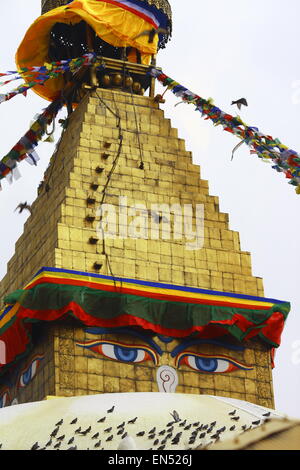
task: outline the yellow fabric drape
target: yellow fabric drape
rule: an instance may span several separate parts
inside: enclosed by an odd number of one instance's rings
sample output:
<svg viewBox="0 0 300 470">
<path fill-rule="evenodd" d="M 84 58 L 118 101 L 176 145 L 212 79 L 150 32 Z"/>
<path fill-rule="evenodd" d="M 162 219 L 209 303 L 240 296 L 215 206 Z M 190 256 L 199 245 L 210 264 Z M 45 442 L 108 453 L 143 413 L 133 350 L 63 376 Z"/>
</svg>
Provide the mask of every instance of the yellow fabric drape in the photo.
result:
<svg viewBox="0 0 300 470">
<path fill-rule="evenodd" d="M 158 36 L 156 35 L 153 43 L 148 43 L 148 36 L 133 39 L 143 31 L 152 29 L 153 26 L 144 19 L 127 10 L 117 6 L 95 0 L 74 0 L 71 4 L 62 6 L 52 10 L 41 16 L 34 22 L 26 33 L 16 53 L 16 63 L 18 68 L 25 67 L 40 66 L 49 61 L 48 52 L 50 31 L 56 23 L 76 24 L 83 20 L 90 25 L 98 36 L 106 42 L 116 47 L 133 47 L 137 49 L 141 52 L 142 62 L 146 65 L 150 64 L 151 56 L 157 52 L 158 42 Z M 41 96 L 49 100 L 54 100 L 57 96 L 59 91 L 63 86 L 63 78 L 55 78 L 47 81 L 44 86 L 37 85 L 33 89 Z"/>
</svg>

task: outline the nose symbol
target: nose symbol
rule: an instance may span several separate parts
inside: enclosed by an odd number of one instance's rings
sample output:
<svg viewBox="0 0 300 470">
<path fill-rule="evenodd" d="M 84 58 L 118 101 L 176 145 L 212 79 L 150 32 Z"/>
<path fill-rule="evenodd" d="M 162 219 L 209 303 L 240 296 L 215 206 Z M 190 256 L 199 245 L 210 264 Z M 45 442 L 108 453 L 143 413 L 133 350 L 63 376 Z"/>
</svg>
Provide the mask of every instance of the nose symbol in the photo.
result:
<svg viewBox="0 0 300 470">
<path fill-rule="evenodd" d="M 178 377 L 177 373 L 175 369 L 169 366 L 165 365 L 162 366 L 158 368 L 156 376 L 159 392 L 172 393 L 174 393 L 178 384 Z"/>
</svg>

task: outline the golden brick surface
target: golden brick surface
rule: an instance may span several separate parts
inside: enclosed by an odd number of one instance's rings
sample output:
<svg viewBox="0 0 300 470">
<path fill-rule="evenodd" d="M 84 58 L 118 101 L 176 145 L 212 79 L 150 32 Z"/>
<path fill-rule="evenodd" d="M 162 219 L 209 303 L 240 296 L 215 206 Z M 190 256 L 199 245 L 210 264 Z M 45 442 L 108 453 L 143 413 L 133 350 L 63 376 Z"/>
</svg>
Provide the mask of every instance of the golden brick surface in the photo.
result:
<svg viewBox="0 0 300 470">
<path fill-rule="evenodd" d="M 49 192 L 42 191 L 34 203 L 32 214 L 26 222 L 23 234 L 17 242 L 15 254 L 8 264 L 8 272 L 0 284 L 0 297 L 25 285 L 42 266 L 47 266 L 93 272 L 95 262 L 103 264 L 100 273 L 104 274 L 183 285 L 229 292 L 263 296 L 262 280 L 251 275 L 251 254 L 241 251 L 238 232 L 230 230 L 228 214 L 220 212 L 218 198 L 208 194 L 208 182 L 201 179 L 199 166 L 192 163 L 192 157 L 164 114 L 149 98 L 136 96 L 132 97 L 122 92 L 99 89 L 96 91 L 110 108 L 118 111 L 123 137 L 122 149 L 114 171 L 108 181 L 119 146 L 117 123 L 116 117 L 100 102 L 96 95 L 86 96 L 73 114 L 57 151 L 51 158 L 51 167 L 46 171 L 45 178 L 51 188 Z M 21 402 L 48 394 L 77 395 L 94 392 L 145 391 L 157 391 L 155 365 L 147 362 L 142 365 L 122 364 L 76 346 L 76 341 L 84 341 L 87 337 L 82 329 L 58 326 L 55 334 L 45 346 L 45 351 L 49 358 L 39 370 L 36 378 L 27 389 L 18 392 Z M 103 195 L 106 186 L 105 203 L 110 204 L 118 211 L 119 196 L 127 196 L 127 205 L 143 204 L 148 210 L 152 204 L 199 204 L 204 204 L 204 247 L 194 251 L 186 250 L 186 243 L 172 227 L 169 234 L 165 222 L 157 224 L 146 214 L 139 216 L 157 234 L 158 239 L 113 238 L 105 240 L 105 255 L 100 240 L 95 246 L 89 243 L 90 237 L 100 238 L 96 230 L 100 220 L 97 210 Z M 246 348 L 244 352 L 235 356 L 242 362 L 256 366 L 250 371 L 235 371 L 230 374 L 201 374 L 182 365 L 179 369 L 180 382 L 177 390 L 186 393 L 206 393 L 238 397 L 260 403 L 273 403 L 269 350 L 262 349 L 255 343 Z M 160 361 L 174 367 L 174 360 L 166 351 Z M 96 217 L 94 223 L 86 220 L 87 215 Z M 99 185 L 97 190 L 91 190 L 91 182 Z M 107 140 L 112 144 L 109 150 L 104 150 Z M 95 199 L 95 203 L 87 204 L 87 198 Z M 101 158 L 104 152 L 110 153 L 107 159 Z M 100 174 L 95 171 L 98 166 L 104 169 Z M 138 124 L 139 136 L 138 140 L 135 116 Z M 139 168 L 142 158 L 145 169 Z"/>
<path fill-rule="evenodd" d="M 117 242 L 109 248 L 108 254 L 116 275 L 126 275 L 147 280 L 158 280 L 201 287 L 256 295 L 262 292 L 261 282 L 256 278 L 243 282 L 243 276 L 251 276 L 251 263 L 249 253 L 240 252 L 238 233 L 230 230 L 228 226 L 228 215 L 218 212 L 218 198 L 207 194 L 208 182 L 200 179 L 199 166 L 191 164 L 191 154 L 185 150 L 184 142 L 177 138 L 177 131 L 171 128 L 170 121 L 165 119 L 162 111 L 152 106 L 148 98 L 133 97 L 134 103 L 129 103 L 125 95 L 118 91 L 98 90 L 103 100 L 112 108 L 117 101 L 124 136 L 121 154 L 110 182 L 109 194 L 115 194 L 114 205 L 118 202 L 117 196 L 121 194 L 130 200 L 147 204 L 165 202 L 193 204 L 197 201 L 204 201 L 207 217 L 205 224 L 205 249 L 195 254 L 196 259 L 203 259 L 204 250 L 207 258 L 203 264 L 209 273 L 200 276 L 184 268 L 199 268 L 198 264 L 186 249 L 183 241 L 161 240 L 156 243 L 152 240 L 126 240 L 124 246 Z M 9 272 L 1 284 L 0 295 L 22 286 L 42 264 L 86 271 L 92 271 L 94 262 L 98 260 L 97 247 L 88 245 L 89 236 L 95 235 L 95 223 L 88 227 L 84 216 L 95 212 L 101 198 L 101 188 L 106 182 L 118 144 L 118 136 L 115 117 L 93 96 L 85 98 L 71 117 L 69 126 L 53 162 L 51 191 L 46 195 L 42 192 L 35 203 L 35 211 L 26 224 L 24 233 L 17 244 L 17 250 L 9 265 Z M 216 270 L 221 274 L 233 273 L 242 275 L 239 279 L 223 281 L 222 275 L 216 276 L 211 273 Z M 106 160 L 100 159 L 106 139 L 111 141 L 110 157 Z M 87 207 L 86 198 L 92 196 L 96 198 L 96 206 Z M 98 191 L 91 191 L 90 183 L 96 181 L 100 185 Z M 48 214 L 47 218 L 38 217 L 40 206 Z M 135 116 L 137 116 L 141 139 L 137 139 Z M 95 168 L 101 164 L 105 171 L 97 176 Z M 125 269 L 126 258 L 137 261 Z M 137 168 L 142 154 L 144 170 Z M 101 272 L 110 273 L 105 262 Z M 128 241 L 137 242 L 130 249 Z M 120 257 L 114 248 L 121 249 Z M 18 255 L 22 246 L 22 258 Z M 63 160 L 64 167 L 59 166 Z"/>
</svg>

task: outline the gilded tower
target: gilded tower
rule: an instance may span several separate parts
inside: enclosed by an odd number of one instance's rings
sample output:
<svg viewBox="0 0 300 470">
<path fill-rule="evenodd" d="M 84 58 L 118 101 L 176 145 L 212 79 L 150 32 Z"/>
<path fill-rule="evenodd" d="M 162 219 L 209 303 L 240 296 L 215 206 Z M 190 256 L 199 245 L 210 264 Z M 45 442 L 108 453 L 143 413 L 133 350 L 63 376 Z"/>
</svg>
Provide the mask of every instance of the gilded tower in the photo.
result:
<svg viewBox="0 0 300 470">
<path fill-rule="evenodd" d="M 46 26 L 48 47 L 44 61 L 62 60 L 65 46 L 72 58 L 94 50 L 101 65 L 76 79 L 79 85 L 67 101 L 69 113 L 61 139 L 52 157 L 32 209 L 0 287 L 0 295 L 28 328 L 21 343 L 27 345 L 14 353 L 13 368 L 3 360 L 2 389 L 2 404 L 21 403 L 42 400 L 47 396 L 68 397 L 103 393 L 144 392 L 170 392 L 219 396 L 243 400 L 270 408 L 274 407 L 272 380 L 272 351 L 277 342 L 271 326 L 278 320 L 280 305 L 274 300 L 264 298 L 262 279 L 252 276 L 250 254 L 241 250 L 238 233 L 230 229 L 227 214 L 220 212 L 218 198 L 209 194 L 208 182 L 201 178 L 199 168 L 161 108 L 161 97 L 155 94 L 153 79 L 148 74 L 149 66 L 156 66 L 156 50 L 166 46 L 172 27 L 171 7 L 167 0 L 133 0 L 130 9 L 136 8 L 137 21 L 146 21 L 144 15 L 159 20 L 162 32 L 158 34 L 148 26 L 148 36 L 138 24 L 132 29 L 142 31 L 124 44 L 118 35 L 112 40 L 110 34 L 116 28 L 106 17 L 102 37 L 86 10 L 78 11 L 89 2 L 43 0 L 42 16 L 32 27 L 18 50 L 17 57 L 22 66 L 28 62 L 25 54 L 34 30 L 44 42 Z M 119 8 L 123 27 L 134 11 L 123 10 L 122 1 L 100 2 L 103 15 L 109 15 L 109 8 Z M 54 99 L 56 91 L 54 85 L 36 90 L 45 98 Z M 151 30 L 154 34 L 153 47 L 150 38 Z M 142 45 L 135 41 L 139 36 Z"/>
</svg>

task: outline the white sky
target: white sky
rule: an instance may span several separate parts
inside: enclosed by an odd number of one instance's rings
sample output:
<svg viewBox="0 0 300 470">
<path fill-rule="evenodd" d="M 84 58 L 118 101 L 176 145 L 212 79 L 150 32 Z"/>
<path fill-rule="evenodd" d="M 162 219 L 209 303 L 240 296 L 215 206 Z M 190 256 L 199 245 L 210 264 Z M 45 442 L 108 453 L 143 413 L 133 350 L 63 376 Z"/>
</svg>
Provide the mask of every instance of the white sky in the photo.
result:
<svg viewBox="0 0 300 470">
<path fill-rule="evenodd" d="M 242 109 L 241 116 L 247 124 L 259 127 L 262 132 L 279 138 L 283 143 L 296 151 L 300 151 L 300 72 L 298 45 L 300 0 L 242 0 L 201 0 L 171 0 L 174 17 L 174 36 L 166 49 L 159 54 L 158 63 L 165 73 L 204 98 L 213 97 L 216 105 L 228 113 L 235 113 L 231 100 L 246 97 L 250 106 Z M 231 151 L 238 142 L 237 138 L 201 118 L 192 105 L 173 106 L 179 101 L 170 92 L 166 95 L 167 104 L 163 106 L 174 127 L 179 128 L 179 135 L 186 140 L 186 148 L 193 152 L 194 162 L 201 165 L 201 176 L 209 181 L 210 193 L 220 197 L 221 211 L 230 213 L 230 228 L 239 231 L 243 250 L 252 253 L 253 275 L 264 278 L 265 296 L 291 301 L 292 307 L 282 339 L 282 345 L 277 352 L 274 379 L 276 408 L 300 419 L 300 359 L 299 278 L 300 252 L 298 246 L 300 223 L 299 214 L 300 198 L 284 177 L 254 155 L 250 155 L 247 147 L 242 145 L 231 162 Z M 20 201 L 32 202 L 36 196 L 36 191 L 53 150 L 53 145 L 45 143 L 36 148 L 41 159 L 36 169 L 23 162 L 19 167 L 22 178 L 9 186 L 5 181 L 0 196 L 2 221 L 0 233 L 0 278 L 6 273 L 6 264 L 14 253 L 14 244 L 22 233 L 27 214 L 18 215 L 14 210 Z M 14 54 L 27 28 L 40 15 L 40 0 L 14 0 L 13 4 L 2 2 L 0 36 L 1 51 L 0 60 L 0 73 L 14 68 Z M 4 156 L 28 129 L 30 121 L 47 103 L 30 91 L 27 98 L 20 96 L 0 105 L 0 159 Z"/>
</svg>

